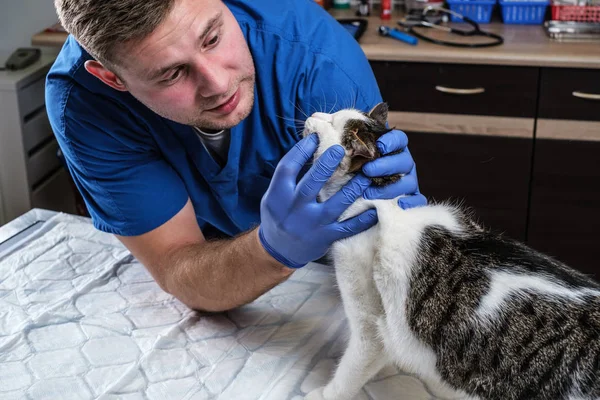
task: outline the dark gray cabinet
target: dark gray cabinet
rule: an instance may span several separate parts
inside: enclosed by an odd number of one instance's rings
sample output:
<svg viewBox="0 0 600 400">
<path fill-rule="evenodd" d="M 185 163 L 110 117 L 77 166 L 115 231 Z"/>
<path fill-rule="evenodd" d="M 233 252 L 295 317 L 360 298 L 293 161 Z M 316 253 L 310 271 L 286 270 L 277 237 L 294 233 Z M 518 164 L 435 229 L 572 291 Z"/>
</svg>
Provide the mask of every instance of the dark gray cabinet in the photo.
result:
<svg viewBox="0 0 600 400">
<path fill-rule="evenodd" d="M 409 147 L 416 161 L 421 191 L 431 200 L 461 202 L 472 208 L 481 223 L 493 230 L 503 232 L 600 280 L 600 161 L 600 70 L 417 63 L 381 61 L 370 61 L 384 97 L 390 106 L 390 124 L 404 130 L 409 135 Z"/>
<path fill-rule="evenodd" d="M 518 138 L 507 138 L 479 135 L 467 135 L 413 132 L 407 132 L 410 138 L 409 148 L 417 164 L 417 171 L 421 191 L 432 201 L 450 201 L 462 204 L 472 209 L 480 223 L 493 230 L 502 232 L 523 242 L 526 238 L 529 185 L 529 174 L 521 171 L 530 171 L 531 165 L 532 140 Z"/>
<path fill-rule="evenodd" d="M 600 280 L 600 88 L 600 70 L 541 69 L 539 109 L 533 160 L 530 213 L 528 224 L 528 244 L 571 265 Z"/>
</svg>

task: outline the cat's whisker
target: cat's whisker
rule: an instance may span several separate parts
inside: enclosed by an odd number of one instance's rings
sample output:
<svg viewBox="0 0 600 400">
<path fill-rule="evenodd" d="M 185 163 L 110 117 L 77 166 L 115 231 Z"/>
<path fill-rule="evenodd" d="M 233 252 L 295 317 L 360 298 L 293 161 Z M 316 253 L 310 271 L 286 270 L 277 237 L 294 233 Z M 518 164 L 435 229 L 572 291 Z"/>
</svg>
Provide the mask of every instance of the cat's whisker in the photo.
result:
<svg viewBox="0 0 600 400">
<path fill-rule="evenodd" d="M 281 116 L 277 115 L 278 118 L 288 121 L 293 122 L 296 124 L 304 125 L 306 121 L 297 119 L 294 118 Z"/>
<path fill-rule="evenodd" d="M 345 99 L 342 104 L 342 108 L 352 108 L 352 100 L 351 96 L 348 96 L 349 100 L 348 103 Z"/>
<path fill-rule="evenodd" d="M 317 100 L 317 105 L 315 105 L 312 101 L 309 106 L 310 107 L 309 112 L 311 109 L 313 113 L 315 112 L 319 112 L 321 107 Z M 318 104 L 318 109 L 317 107 Z"/>
<path fill-rule="evenodd" d="M 318 112 L 323 112 L 321 111 L 323 108 L 320 102 L 317 101 L 317 103 L 319 107 L 319 108 L 314 111 Z"/>
<path fill-rule="evenodd" d="M 288 99 L 293 106 L 294 104 L 295 109 L 298 111 L 307 118 L 309 118 L 309 114 L 308 116 L 296 103 L 291 100 Z"/>
<path fill-rule="evenodd" d="M 337 104 L 337 99 L 338 95 L 336 90 L 335 92 L 335 88 L 334 91 L 336 95 L 334 106 L 329 111 L 330 115 L 335 108 Z"/>
<path fill-rule="evenodd" d="M 303 120 L 299 120 L 292 118 L 287 117 L 277 116 L 279 118 L 289 123 L 287 124 L 293 126 L 294 130 L 297 131 L 303 131 L 305 127 L 305 121 Z"/>
<path fill-rule="evenodd" d="M 341 111 L 341 109 L 346 109 L 347 99 L 347 95 L 345 92 L 340 95 L 340 101 L 338 107 Z"/>
<path fill-rule="evenodd" d="M 348 106 L 349 108 L 354 109 L 356 105 L 356 96 L 357 92 L 353 87 L 351 90 L 351 93 L 349 93 L 349 97 Z"/>
</svg>

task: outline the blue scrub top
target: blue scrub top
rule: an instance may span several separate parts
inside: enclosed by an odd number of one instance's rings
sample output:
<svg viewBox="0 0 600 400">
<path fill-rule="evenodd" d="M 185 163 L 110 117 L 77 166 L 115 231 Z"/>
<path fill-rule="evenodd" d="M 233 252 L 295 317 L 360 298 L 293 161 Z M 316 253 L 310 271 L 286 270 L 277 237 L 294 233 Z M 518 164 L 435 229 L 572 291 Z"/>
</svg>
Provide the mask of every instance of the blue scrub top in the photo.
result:
<svg viewBox="0 0 600 400">
<path fill-rule="evenodd" d="M 180 211 L 189 196 L 192 201 L 198 223 L 206 237 L 233 236 L 260 224 L 260 201 L 268 186 L 278 161 L 301 137 L 301 121 L 317 110 L 329 112 L 352 106 L 367 112 L 382 99 L 368 61 L 354 38 L 321 7 L 312 0 L 232 0 L 225 2 L 238 21 L 251 51 L 256 69 L 255 102 L 250 115 L 231 130 L 231 142 L 226 165 L 222 169 L 206 151 L 192 127 L 173 122 L 155 114 L 127 92 L 116 91 L 87 72 L 82 64 L 91 57 L 70 35 L 46 78 L 46 105 L 50 121 L 72 177 L 86 204 L 95 226 L 100 230 L 125 236 L 142 234 L 160 226 Z"/>
</svg>

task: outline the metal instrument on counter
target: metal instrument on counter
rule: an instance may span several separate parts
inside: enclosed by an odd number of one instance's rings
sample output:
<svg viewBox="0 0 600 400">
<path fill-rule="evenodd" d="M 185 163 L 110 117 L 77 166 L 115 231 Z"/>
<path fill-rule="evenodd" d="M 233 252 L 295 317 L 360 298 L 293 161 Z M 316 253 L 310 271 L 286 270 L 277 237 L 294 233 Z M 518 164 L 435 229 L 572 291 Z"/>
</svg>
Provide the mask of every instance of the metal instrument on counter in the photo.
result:
<svg viewBox="0 0 600 400">
<path fill-rule="evenodd" d="M 383 36 L 388 36 L 406 43 L 411 45 L 415 45 L 418 43 L 418 39 L 413 36 L 407 34 L 397 29 L 384 26 L 380 26 L 378 29 L 378 33 Z"/>
<path fill-rule="evenodd" d="M 553 20 L 544 22 L 544 27 L 547 34 L 550 38 L 554 40 L 567 42 L 582 41 L 600 41 L 600 23 L 592 23 L 568 21 L 556 21 Z"/>
<path fill-rule="evenodd" d="M 436 44 L 447 46 L 469 48 L 475 48 L 490 47 L 500 45 L 504 42 L 503 37 L 494 33 L 481 30 L 479 24 L 473 20 L 454 11 L 437 6 L 429 6 L 424 9 L 419 18 L 406 19 L 398 21 L 398 24 L 404 28 L 406 32 L 420 39 Z M 422 27 L 435 29 L 463 37 L 484 37 L 491 40 L 482 42 L 471 42 L 444 40 L 433 37 L 415 29 Z M 459 29 L 444 25 L 440 25 L 442 21 L 447 21 L 448 15 L 453 15 L 471 26 L 469 29 Z M 434 13 L 438 19 L 432 22 L 430 13 Z"/>
<path fill-rule="evenodd" d="M 582 6 L 600 6 L 600 0 L 556 0 L 552 3 L 555 5 L 563 5 Z"/>
</svg>

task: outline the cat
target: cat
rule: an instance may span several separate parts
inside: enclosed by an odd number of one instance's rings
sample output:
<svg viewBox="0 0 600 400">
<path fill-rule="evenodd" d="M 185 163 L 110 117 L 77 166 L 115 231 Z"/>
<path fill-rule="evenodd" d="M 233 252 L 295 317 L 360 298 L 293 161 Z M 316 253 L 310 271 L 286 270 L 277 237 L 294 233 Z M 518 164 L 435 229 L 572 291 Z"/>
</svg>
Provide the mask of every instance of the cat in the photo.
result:
<svg viewBox="0 0 600 400">
<path fill-rule="evenodd" d="M 600 399 L 600 284 L 568 266 L 521 243 L 482 227 L 467 209 L 444 202 L 403 210 L 396 200 L 366 200 L 361 198 L 348 208 L 341 219 L 349 218 L 369 208 L 377 208 L 378 223 L 366 231 L 333 244 L 330 252 L 349 328 L 348 344 L 332 378 L 327 385 L 311 391 L 305 399 L 351 400 L 382 367 L 391 363 L 421 379 L 432 394 L 441 399 L 520 400 L 579 400 Z M 367 113 L 352 109 L 343 109 L 332 114 L 314 113 L 305 122 L 303 136 L 318 134 L 319 144 L 313 158 L 317 159 L 328 147 L 338 143 L 345 148 L 346 156 L 318 195 L 321 202 L 327 200 L 355 175 L 366 162 L 380 156 L 375 143 L 378 137 L 390 130 L 386 126 L 388 110 L 386 103 L 380 103 Z M 384 185 L 401 177 L 397 176 L 373 180 L 373 185 Z M 399 393 L 389 398 L 402 398 Z"/>
</svg>

